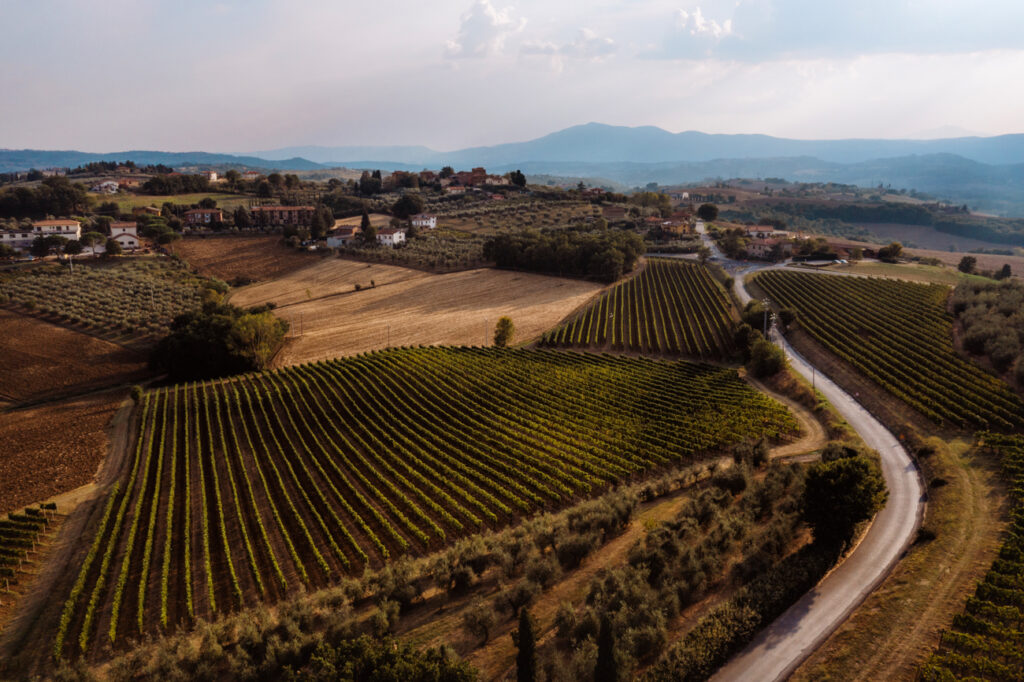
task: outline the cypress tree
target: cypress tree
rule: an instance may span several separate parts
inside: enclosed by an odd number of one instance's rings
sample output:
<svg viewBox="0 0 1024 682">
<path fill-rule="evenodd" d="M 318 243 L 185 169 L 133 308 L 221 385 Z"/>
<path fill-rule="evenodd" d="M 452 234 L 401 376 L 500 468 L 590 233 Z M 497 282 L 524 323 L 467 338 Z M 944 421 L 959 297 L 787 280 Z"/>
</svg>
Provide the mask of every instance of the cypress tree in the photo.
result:
<svg viewBox="0 0 1024 682">
<path fill-rule="evenodd" d="M 513 634 L 518 650 L 516 658 L 517 670 L 517 682 L 534 682 L 537 678 L 536 644 L 533 620 L 527 609 L 523 608 L 520 612 L 519 627 Z"/>
<path fill-rule="evenodd" d="M 619 682 L 618 669 L 615 658 L 615 645 L 613 629 L 609 618 L 606 613 L 601 619 L 600 628 L 597 643 L 598 650 L 594 678 L 595 682 Z"/>
</svg>

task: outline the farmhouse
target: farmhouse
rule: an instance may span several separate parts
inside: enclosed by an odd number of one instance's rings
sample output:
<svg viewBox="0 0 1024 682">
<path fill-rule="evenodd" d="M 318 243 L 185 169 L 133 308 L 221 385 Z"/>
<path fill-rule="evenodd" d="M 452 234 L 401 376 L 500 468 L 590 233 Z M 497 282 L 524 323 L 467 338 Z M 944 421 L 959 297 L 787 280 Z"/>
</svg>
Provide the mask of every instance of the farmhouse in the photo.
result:
<svg viewBox="0 0 1024 682">
<path fill-rule="evenodd" d="M 393 247 L 406 241 L 406 233 L 404 229 L 398 228 L 388 228 L 378 231 L 377 240 L 381 245 Z"/>
<path fill-rule="evenodd" d="M 142 180 L 140 178 L 130 177 L 122 177 L 117 180 L 118 187 L 124 189 L 129 189 L 138 187 L 142 184 Z"/>
<path fill-rule="evenodd" d="M 420 213 L 411 216 L 410 220 L 413 227 L 429 229 L 435 229 L 437 225 L 437 219 L 434 214 Z"/>
<path fill-rule="evenodd" d="M 311 224 L 316 209 L 312 206 L 256 206 L 249 209 L 254 223 L 259 226 L 282 225 L 289 225 L 294 226 Z"/>
<path fill-rule="evenodd" d="M 777 256 L 782 257 L 792 256 L 793 246 L 791 242 L 781 239 L 776 238 L 752 239 L 748 245 L 746 250 L 750 257 L 762 259 L 770 259 Z"/>
<path fill-rule="evenodd" d="M 151 206 L 137 206 L 132 209 L 132 215 L 150 215 L 157 216 L 161 215 L 161 209 Z"/>
<path fill-rule="evenodd" d="M 0 230 L 0 243 L 17 250 L 26 250 L 30 248 L 34 239 L 38 237 L 59 236 L 71 240 L 79 240 L 81 236 L 81 225 L 78 221 L 67 219 L 60 219 L 56 220 L 49 220 L 35 221 L 30 228 L 24 228 L 13 230 Z"/>
<path fill-rule="evenodd" d="M 209 182 L 218 182 L 218 174 L 216 171 L 208 170 L 206 171 L 201 171 L 200 174 L 206 177 Z"/>
<path fill-rule="evenodd" d="M 112 239 L 118 242 L 123 249 L 137 249 L 140 245 L 137 233 L 137 225 L 133 222 L 113 222 L 110 226 L 110 234 Z"/>
<path fill-rule="evenodd" d="M 117 193 L 120 187 L 118 182 L 111 180 L 107 180 L 93 185 L 90 189 L 92 192 L 108 194 L 113 194 Z"/>
<path fill-rule="evenodd" d="M 361 232 L 360 226 L 341 226 L 328 232 L 326 241 L 328 248 L 336 248 L 350 244 Z"/>
<path fill-rule="evenodd" d="M 199 226 L 223 222 L 223 211 L 219 209 L 192 209 L 184 213 L 186 224 L 192 226 Z"/>
</svg>

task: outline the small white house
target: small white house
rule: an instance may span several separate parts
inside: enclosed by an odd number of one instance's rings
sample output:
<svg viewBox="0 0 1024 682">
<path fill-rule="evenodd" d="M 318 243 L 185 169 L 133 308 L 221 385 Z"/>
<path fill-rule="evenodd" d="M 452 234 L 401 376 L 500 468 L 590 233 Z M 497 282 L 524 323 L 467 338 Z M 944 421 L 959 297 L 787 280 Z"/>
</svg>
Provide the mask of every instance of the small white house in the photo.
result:
<svg viewBox="0 0 1024 682">
<path fill-rule="evenodd" d="M 113 222 L 110 226 L 111 239 L 117 241 L 124 250 L 133 250 L 139 248 L 140 244 L 137 232 L 137 224 L 133 222 Z"/>
<path fill-rule="evenodd" d="M 330 248 L 336 248 L 350 244 L 354 241 L 361 231 L 360 226 L 341 226 L 328 232 L 326 240 L 326 245 Z"/>
<path fill-rule="evenodd" d="M 413 227 L 420 229 L 435 229 L 437 225 L 437 219 L 434 214 L 421 213 L 411 216 L 410 220 Z"/>
<path fill-rule="evenodd" d="M 378 231 L 377 236 L 377 242 L 384 246 L 393 247 L 406 241 L 406 233 L 404 229 L 396 228 L 386 228 Z"/>
<path fill-rule="evenodd" d="M 107 194 L 116 194 L 119 190 L 119 185 L 118 181 L 108 180 L 96 184 L 90 188 L 92 192 Z"/>
</svg>

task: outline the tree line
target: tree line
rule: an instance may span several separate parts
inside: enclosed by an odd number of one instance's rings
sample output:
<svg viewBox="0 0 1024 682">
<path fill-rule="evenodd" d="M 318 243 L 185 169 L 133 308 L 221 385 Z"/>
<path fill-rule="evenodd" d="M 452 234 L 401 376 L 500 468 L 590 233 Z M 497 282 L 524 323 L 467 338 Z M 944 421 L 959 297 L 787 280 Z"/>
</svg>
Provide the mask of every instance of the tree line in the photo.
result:
<svg viewBox="0 0 1024 682">
<path fill-rule="evenodd" d="M 608 283 L 615 281 L 634 269 L 638 257 L 644 253 L 645 248 L 641 237 L 633 233 L 618 231 L 579 232 L 563 230 L 559 231 L 527 231 L 516 234 L 502 234 L 491 238 L 484 245 L 485 258 L 494 261 L 497 267 L 524 270 L 562 276 L 585 277 Z"/>
</svg>

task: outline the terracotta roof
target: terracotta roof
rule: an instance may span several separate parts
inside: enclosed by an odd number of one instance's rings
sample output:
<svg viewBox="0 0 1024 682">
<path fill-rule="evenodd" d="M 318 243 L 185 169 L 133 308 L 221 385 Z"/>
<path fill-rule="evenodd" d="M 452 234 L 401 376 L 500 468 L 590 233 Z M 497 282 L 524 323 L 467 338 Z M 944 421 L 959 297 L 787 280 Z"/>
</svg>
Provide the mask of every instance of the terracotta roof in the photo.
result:
<svg viewBox="0 0 1024 682">
<path fill-rule="evenodd" d="M 33 226 L 55 226 L 76 225 L 80 226 L 80 222 L 75 220 L 67 219 L 59 219 L 55 220 L 42 220 L 33 222 Z"/>
<path fill-rule="evenodd" d="M 113 222 L 109 225 L 111 229 L 118 228 L 126 228 L 133 229 L 137 228 L 137 224 L 135 222 L 125 221 L 120 222 Z"/>
<path fill-rule="evenodd" d="M 398 233 L 405 233 L 405 230 L 401 228 L 386 228 L 378 231 L 378 235 L 392 235 Z"/>
<path fill-rule="evenodd" d="M 185 212 L 185 215 L 195 214 L 218 213 L 223 213 L 222 209 L 212 208 L 214 209 L 205 209 L 201 208 L 199 209 L 192 209 Z"/>
<path fill-rule="evenodd" d="M 276 205 L 274 206 L 257 206 L 249 208 L 250 212 L 255 211 L 271 211 L 294 210 L 312 211 L 316 208 L 312 206 L 288 206 Z"/>
</svg>

